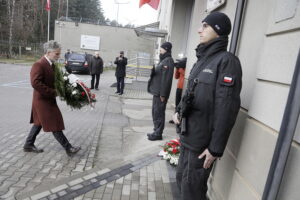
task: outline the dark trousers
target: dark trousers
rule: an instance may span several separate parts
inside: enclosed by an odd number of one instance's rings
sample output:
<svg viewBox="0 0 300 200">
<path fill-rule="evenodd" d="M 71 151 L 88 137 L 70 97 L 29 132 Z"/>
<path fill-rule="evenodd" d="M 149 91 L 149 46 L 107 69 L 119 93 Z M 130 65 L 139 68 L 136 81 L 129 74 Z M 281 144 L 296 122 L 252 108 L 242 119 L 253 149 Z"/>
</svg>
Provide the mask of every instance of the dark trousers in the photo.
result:
<svg viewBox="0 0 300 200">
<path fill-rule="evenodd" d="M 175 107 L 177 107 L 181 100 L 182 94 L 182 89 L 178 88 L 177 88 L 176 92 Z"/>
<path fill-rule="evenodd" d="M 28 147 L 33 146 L 37 136 L 39 133 L 42 127 L 43 126 L 39 126 L 33 125 L 29 134 L 26 139 L 26 141 L 24 147 L 24 148 Z M 65 136 L 62 131 L 56 131 L 58 132 L 53 132 L 53 135 L 55 138 L 66 150 L 72 147 L 68 140 Z"/>
<path fill-rule="evenodd" d="M 200 159 L 197 157 L 201 154 L 192 151 L 188 149 L 181 146 L 180 151 L 180 155 L 178 164 L 177 168 L 176 179 L 178 188 L 180 192 L 181 200 L 207 200 L 206 195 L 208 189 L 207 184 L 208 179 L 213 166 L 213 165 L 208 169 L 203 169 L 204 160 L 205 158 Z"/>
<path fill-rule="evenodd" d="M 119 93 L 123 93 L 124 87 L 124 77 L 116 77 L 117 81 L 117 92 Z"/>
<path fill-rule="evenodd" d="M 95 89 L 97 89 L 99 85 L 100 75 L 101 74 L 92 74 L 91 77 L 92 75 L 91 84 L 91 89 L 97 88 Z M 96 85 L 95 82 L 95 76 L 96 78 Z"/>
<path fill-rule="evenodd" d="M 163 102 L 162 103 L 159 96 L 153 96 L 152 107 L 152 115 L 154 127 L 154 134 L 158 135 L 162 135 L 164 129 L 165 123 L 165 113 L 167 101 L 167 99 Z"/>
</svg>

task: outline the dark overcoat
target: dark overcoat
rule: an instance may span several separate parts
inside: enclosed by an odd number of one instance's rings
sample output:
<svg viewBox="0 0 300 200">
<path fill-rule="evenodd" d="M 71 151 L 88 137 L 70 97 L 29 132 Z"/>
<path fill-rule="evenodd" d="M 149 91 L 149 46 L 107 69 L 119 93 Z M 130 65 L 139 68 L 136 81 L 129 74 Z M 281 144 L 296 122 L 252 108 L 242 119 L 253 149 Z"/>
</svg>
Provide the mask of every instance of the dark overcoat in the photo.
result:
<svg viewBox="0 0 300 200">
<path fill-rule="evenodd" d="M 99 58 L 93 56 L 90 61 L 89 66 L 90 74 L 98 74 L 96 75 L 103 73 L 103 61 L 101 57 L 97 57 Z"/>
<path fill-rule="evenodd" d="M 53 132 L 60 131 L 64 130 L 64 124 L 63 120 L 62 115 L 57 105 L 56 98 L 56 93 L 54 85 L 54 65 L 51 66 L 45 57 L 43 56 L 40 60 L 33 64 L 30 75 L 31 84 L 34 90 L 33 92 L 32 109 L 30 123 L 33 123 L 35 125 L 42 126 L 45 132 Z"/>
<path fill-rule="evenodd" d="M 128 58 L 124 57 L 121 59 L 117 59 L 119 58 L 118 56 L 115 60 L 114 64 L 116 64 L 117 65 L 115 75 L 117 77 L 125 77 L 126 75 L 126 71 L 127 59 Z"/>
</svg>

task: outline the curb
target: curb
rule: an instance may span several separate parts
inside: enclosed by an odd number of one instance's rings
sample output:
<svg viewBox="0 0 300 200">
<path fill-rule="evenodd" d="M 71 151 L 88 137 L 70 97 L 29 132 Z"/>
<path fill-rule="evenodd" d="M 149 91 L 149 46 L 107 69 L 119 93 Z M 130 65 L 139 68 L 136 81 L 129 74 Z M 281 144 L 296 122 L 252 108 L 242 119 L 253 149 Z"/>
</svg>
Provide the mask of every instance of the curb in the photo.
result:
<svg viewBox="0 0 300 200">
<path fill-rule="evenodd" d="M 49 199 L 65 199 L 63 200 L 73 199 L 86 193 L 90 191 L 98 188 L 104 185 L 127 175 L 142 168 L 151 164 L 156 161 L 162 159 L 156 155 L 150 155 L 152 156 L 147 156 L 137 160 L 131 163 L 122 165 L 121 167 L 111 169 L 107 168 L 93 172 L 86 175 L 70 181 L 66 183 L 59 185 L 45 191 L 40 192 L 29 197 L 17 198 L 18 199 L 28 200 Z"/>
<path fill-rule="evenodd" d="M 103 113 L 101 113 L 101 116 L 97 126 L 95 135 L 94 135 L 92 144 L 89 152 L 88 157 L 86 164 L 85 168 L 84 166 L 84 171 L 92 169 L 95 163 L 95 161 L 96 157 L 95 157 L 98 146 L 101 133 L 102 123 L 103 125 L 104 118 L 107 108 L 108 101 L 109 99 L 109 95 L 107 95 L 106 98 L 105 105 L 105 109 Z"/>
</svg>

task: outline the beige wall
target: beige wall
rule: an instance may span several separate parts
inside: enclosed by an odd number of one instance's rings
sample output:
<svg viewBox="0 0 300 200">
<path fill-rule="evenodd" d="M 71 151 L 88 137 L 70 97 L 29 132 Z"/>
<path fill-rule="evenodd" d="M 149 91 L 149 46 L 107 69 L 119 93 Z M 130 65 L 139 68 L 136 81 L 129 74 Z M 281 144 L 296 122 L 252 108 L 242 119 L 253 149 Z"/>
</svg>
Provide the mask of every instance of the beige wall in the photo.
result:
<svg viewBox="0 0 300 200">
<path fill-rule="evenodd" d="M 104 60 L 105 63 L 113 62 L 118 55 L 121 50 L 125 51 L 125 56 L 131 58 L 135 56 L 137 52 L 145 52 L 153 55 L 154 45 L 155 47 L 155 42 L 139 37 L 135 34 L 134 29 L 117 27 L 88 24 L 80 23 L 76 27 L 74 22 L 62 22 L 57 22 L 55 25 L 55 40 L 62 44 L 63 55 L 67 49 L 71 49 L 71 51 L 82 52 L 94 53 L 94 51 L 83 49 L 80 48 L 81 35 L 100 36 L 100 55 Z M 59 26 L 59 23 L 64 24 Z"/>
<path fill-rule="evenodd" d="M 300 44 L 300 1 L 291 1 L 279 0 L 275 1 L 269 0 L 264 1 L 256 0 L 247 1 L 246 5 L 237 54 L 241 61 L 243 72 L 243 86 L 241 94 L 242 107 L 222 159 L 217 161 L 210 179 L 209 194 L 212 200 L 256 200 L 261 199 L 277 139 L 288 95 Z M 300 123 L 298 123 L 293 144 L 279 194 L 278 200 L 297 200 L 300 196 L 300 173 L 299 169 L 300 161 Z M 196 0 L 193 8 L 189 30 L 189 36 L 186 41 L 188 62 L 187 77 L 192 65 L 196 60 L 194 49 L 200 41 L 197 30 L 206 14 L 205 12 L 207 0 Z M 225 5 L 218 10 L 227 13 L 233 24 L 237 1 L 227 0 Z M 172 31 L 169 35 L 179 38 L 181 33 Z M 180 45 L 174 40 L 174 45 Z"/>
</svg>

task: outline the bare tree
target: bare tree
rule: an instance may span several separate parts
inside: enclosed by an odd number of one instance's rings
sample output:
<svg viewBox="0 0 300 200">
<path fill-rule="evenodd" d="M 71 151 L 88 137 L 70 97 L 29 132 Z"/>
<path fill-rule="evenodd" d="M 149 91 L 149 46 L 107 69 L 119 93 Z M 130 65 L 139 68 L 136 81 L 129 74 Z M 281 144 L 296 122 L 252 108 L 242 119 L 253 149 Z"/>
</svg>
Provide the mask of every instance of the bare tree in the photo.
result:
<svg viewBox="0 0 300 200">
<path fill-rule="evenodd" d="M 12 54 L 12 42 L 13 34 L 12 32 L 14 20 L 15 3 L 15 0 L 7 0 L 7 7 L 9 23 L 9 55 L 11 58 Z"/>
<path fill-rule="evenodd" d="M 62 10 L 61 2 L 62 4 L 61 0 L 58 0 L 58 4 L 57 15 L 57 19 L 59 19 L 61 14 L 61 8 Z"/>
</svg>

